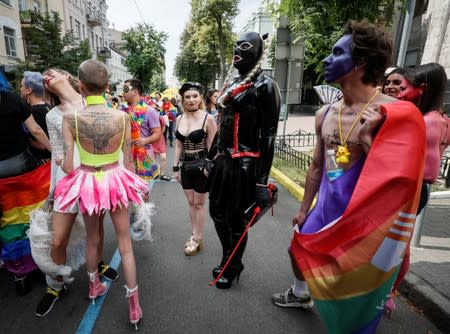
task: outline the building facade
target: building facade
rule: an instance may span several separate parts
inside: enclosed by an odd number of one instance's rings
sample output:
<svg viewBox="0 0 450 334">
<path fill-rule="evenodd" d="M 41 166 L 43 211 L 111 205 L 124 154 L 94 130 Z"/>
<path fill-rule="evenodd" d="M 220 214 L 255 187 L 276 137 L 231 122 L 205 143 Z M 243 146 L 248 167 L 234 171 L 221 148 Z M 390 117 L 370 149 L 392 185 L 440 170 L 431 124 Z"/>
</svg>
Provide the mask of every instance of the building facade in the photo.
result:
<svg viewBox="0 0 450 334">
<path fill-rule="evenodd" d="M 6 72 L 13 71 L 18 62 L 25 60 L 26 50 L 22 37 L 22 29 L 31 23 L 34 15 L 49 12 L 57 13 L 62 21 L 61 28 L 62 36 L 71 31 L 78 40 L 88 40 L 92 58 L 100 60 L 106 64 L 111 74 L 111 83 L 121 82 L 131 77 L 124 65 L 126 56 L 119 48 L 121 32 L 108 29 L 109 22 L 106 17 L 108 7 L 105 0 L 0 0 L 0 69 Z"/>
<path fill-rule="evenodd" d="M 407 47 L 403 66 L 408 67 L 414 67 L 418 65 L 434 62 L 438 63 L 445 68 L 448 79 L 450 78 L 450 0 L 415 0 L 415 5 Z M 394 63 L 399 64 L 403 63 L 398 58 L 398 47 L 401 41 L 401 35 L 404 19 L 404 15 L 399 15 L 393 30 L 395 38 L 395 42 Z M 445 96 L 444 107 L 447 113 L 450 114 L 450 80 L 448 81 L 447 90 Z"/>
<path fill-rule="evenodd" d="M 19 61 L 23 61 L 25 56 L 22 40 L 20 17 L 19 12 L 20 10 L 19 5 L 21 1 L 11 0 L 0 0 L 0 70 L 7 72 L 12 72 Z"/>
</svg>

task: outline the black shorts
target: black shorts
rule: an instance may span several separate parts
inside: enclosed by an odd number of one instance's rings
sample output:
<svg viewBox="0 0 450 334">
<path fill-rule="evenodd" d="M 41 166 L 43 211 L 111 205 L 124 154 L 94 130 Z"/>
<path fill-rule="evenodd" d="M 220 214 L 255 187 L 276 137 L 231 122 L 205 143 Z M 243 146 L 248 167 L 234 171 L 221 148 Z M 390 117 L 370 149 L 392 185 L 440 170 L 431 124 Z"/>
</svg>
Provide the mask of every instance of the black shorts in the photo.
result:
<svg viewBox="0 0 450 334">
<path fill-rule="evenodd" d="M 185 190 L 193 190 L 198 193 L 204 193 L 208 192 L 207 183 L 207 177 L 204 175 L 203 171 L 195 172 L 196 173 L 190 172 L 186 172 L 182 167 L 181 170 L 181 180 L 182 188 Z"/>
</svg>

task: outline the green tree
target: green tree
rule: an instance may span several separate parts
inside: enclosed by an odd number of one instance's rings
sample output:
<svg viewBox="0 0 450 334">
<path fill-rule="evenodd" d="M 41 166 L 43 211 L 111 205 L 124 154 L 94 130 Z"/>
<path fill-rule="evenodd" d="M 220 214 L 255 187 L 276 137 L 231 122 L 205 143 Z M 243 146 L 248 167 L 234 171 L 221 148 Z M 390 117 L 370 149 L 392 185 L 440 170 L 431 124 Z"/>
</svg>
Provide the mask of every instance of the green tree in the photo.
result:
<svg viewBox="0 0 450 334">
<path fill-rule="evenodd" d="M 352 1 L 342 0 L 323 1 L 319 0 L 282 0 L 279 7 L 273 6 L 274 1 L 264 1 L 273 7 L 276 15 L 284 15 L 288 17 L 294 41 L 303 39 L 305 43 L 305 62 L 304 81 L 310 81 L 314 84 L 319 83 L 323 80 L 324 66 L 322 60 L 330 53 L 331 47 L 342 34 L 345 23 L 350 19 L 356 20 L 367 19 L 368 21 L 388 25 L 392 23 L 396 6 L 400 7 L 404 7 L 405 0 L 396 1 L 394 0 L 356 0 Z"/>
<path fill-rule="evenodd" d="M 166 50 L 164 46 L 168 36 L 166 32 L 159 32 L 151 25 L 146 23 L 142 23 L 125 31 L 122 35 L 123 40 L 127 43 L 121 48 L 126 51 L 128 55 L 125 64 L 129 72 L 136 78 L 140 80 L 146 89 L 150 87 L 153 76 L 164 73 L 165 67 L 164 57 Z"/>
<path fill-rule="evenodd" d="M 225 79 L 227 72 L 226 60 L 227 58 L 227 50 L 229 50 L 230 44 L 234 38 L 232 31 L 232 24 L 238 13 L 238 8 L 239 0 L 192 0 L 192 18 L 202 28 L 197 32 L 199 41 L 205 41 L 208 43 L 201 44 L 213 49 L 212 51 L 218 53 L 220 61 L 220 85 L 222 85 Z M 207 55 L 206 58 L 211 57 Z"/>
<path fill-rule="evenodd" d="M 148 91 L 151 92 L 155 92 L 157 91 L 162 92 L 167 89 L 167 85 L 165 81 L 164 73 L 160 73 L 153 75 L 150 82 Z"/>
<path fill-rule="evenodd" d="M 175 63 L 175 73 L 180 81 L 196 81 L 201 83 L 206 87 L 213 84 L 217 73 L 219 73 L 219 58 L 214 38 L 214 34 L 206 34 L 203 30 L 208 30 L 209 26 L 204 25 L 200 26 L 195 21 L 190 21 L 183 32 L 180 41 L 180 53 L 177 55 Z"/>
<path fill-rule="evenodd" d="M 42 15 L 32 12 L 25 12 L 20 15 L 29 15 L 30 21 L 29 26 L 22 29 L 22 33 L 26 48 L 27 54 L 25 62 L 18 66 L 20 78 L 22 70 L 29 70 L 42 72 L 47 69 L 53 67 L 59 68 L 75 74 L 80 63 L 85 60 L 91 58 L 88 41 L 80 41 L 70 32 L 61 37 L 61 20 L 57 13 L 47 13 Z"/>
</svg>

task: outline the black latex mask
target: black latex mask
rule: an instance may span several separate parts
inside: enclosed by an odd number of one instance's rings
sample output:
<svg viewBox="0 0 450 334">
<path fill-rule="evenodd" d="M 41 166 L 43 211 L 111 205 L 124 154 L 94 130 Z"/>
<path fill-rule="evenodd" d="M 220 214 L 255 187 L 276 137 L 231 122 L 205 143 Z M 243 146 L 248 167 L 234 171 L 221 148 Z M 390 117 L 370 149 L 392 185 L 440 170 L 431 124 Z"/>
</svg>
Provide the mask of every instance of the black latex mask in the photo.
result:
<svg viewBox="0 0 450 334">
<path fill-rule="evenodd" d="M 234 67 L 238 70 L 240 75 L 243 75 L 249 72 L 255 65 L 261 56 L 263 49 L 263 43 L 261 38 L 259 34 L 255 32 L 248 32 L 250 33 L 245 33 L 240 36 L 235 45 L 233 61 Z"/>
</svg>

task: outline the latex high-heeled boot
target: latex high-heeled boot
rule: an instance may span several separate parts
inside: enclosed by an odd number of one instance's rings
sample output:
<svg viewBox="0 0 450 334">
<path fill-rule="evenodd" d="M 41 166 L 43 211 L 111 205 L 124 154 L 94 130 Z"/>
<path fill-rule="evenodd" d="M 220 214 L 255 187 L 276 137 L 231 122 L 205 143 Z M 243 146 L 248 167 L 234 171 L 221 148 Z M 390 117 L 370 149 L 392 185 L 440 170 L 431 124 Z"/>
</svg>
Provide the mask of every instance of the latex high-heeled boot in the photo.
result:
<svg viewBox="0 0 450 334">
<path fill-rule="evenodd" d="M 221 265 L 217 265 L 219 266 L 214 267 L 212 271 L 212 275 L 214 279 L 218 277 L 222 269 L 222 266 Z"/>
<path fill-rule="evenodd" d="M 89 278 L 89 297 L 92 301 L 93 304 L 95 304 L 95 299 L 100 296 L 104 295 L 107 291 L 107 287 L 106 283 L 101 283 L 99 277 L 98 271 L 96 271 L 92 273 L 88 272 Z"/>
<path fill-rule="evenodd" d="M 135 330 L 138 330 L 138 325 L 143 317 L 143 313 L 139 303 L 138 287 L 136 284 L 136 288 L 131 289 L 126 286 L 124 286 L 126 289 L 126 298 L 128 298 L 129 306 L 129 319 L 131 324 L 135 326 Z"/>
<path fill-rule="evenodd" d="M 216 283 L 216 287 L 220 289 L 228 289 L 231 287 L 232 283 L 236 277 L 237 284 L 239 281 L 240 275 L 244 268 L 244 266 L 241 262 L 241 264 L 235 266 L 229 265 L 226 269 L 225 271 Z"/>
</svg>

